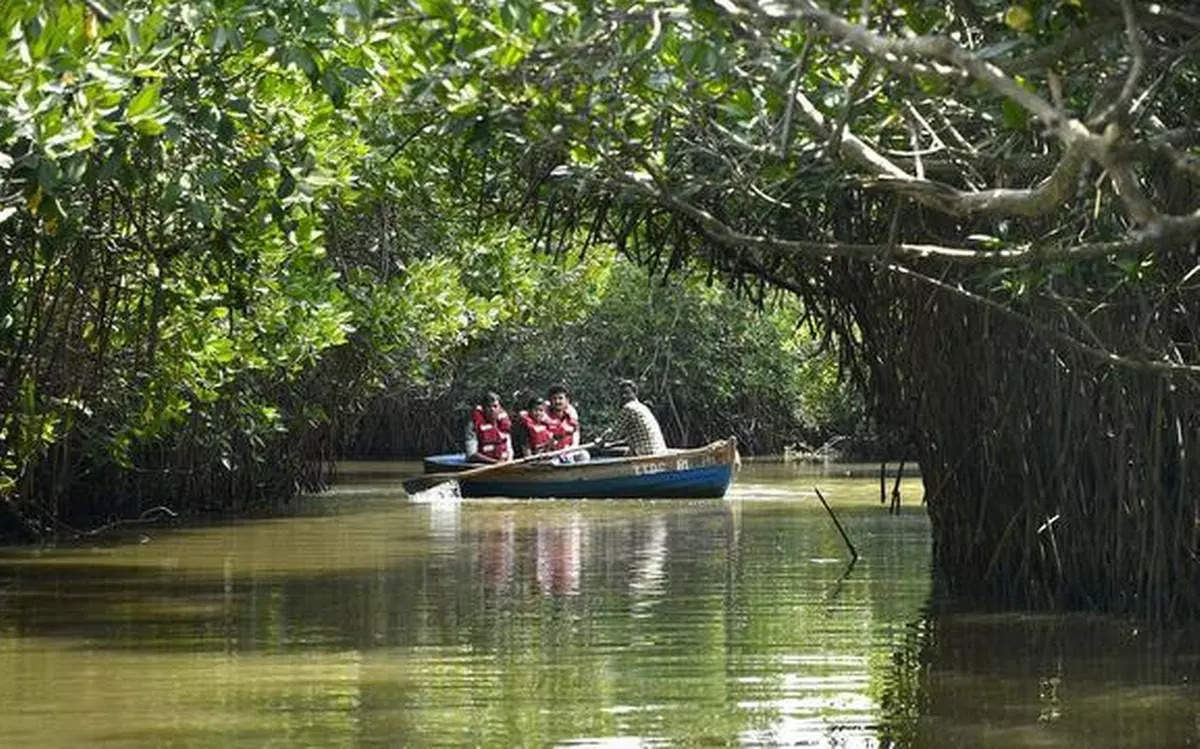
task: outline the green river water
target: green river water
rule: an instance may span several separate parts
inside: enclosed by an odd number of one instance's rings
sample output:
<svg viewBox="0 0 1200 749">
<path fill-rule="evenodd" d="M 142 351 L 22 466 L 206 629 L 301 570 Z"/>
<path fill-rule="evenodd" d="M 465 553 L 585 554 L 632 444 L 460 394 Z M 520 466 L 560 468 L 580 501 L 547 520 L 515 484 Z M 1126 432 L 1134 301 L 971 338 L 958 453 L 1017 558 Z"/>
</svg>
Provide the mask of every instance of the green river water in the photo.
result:
<svg viewBox="0 0 1200 749">
<path fill-rule="evenodd" d="M 879 503 L 878 478 L 847 478 L 792 465 L 749 463 L 722 501 L 482 501 L 412 504 L 405 499 L 397 478 L 414 464 L 354 464 L 329 493 L 299 501 L 289 517 L 136 532 L 75 549 L 0 549 L 0 746 L 666 746 L 973 747 L 1188 746 L 1200 743 L 1200 650 L 1183 634 L 1152 638 L 1128 623 L 1093 617 L 984 612 L 939 600 L 932 581 L 930 537 L 917 479 L 905 480 L 902 514 L 891 517 Z M 812 490 L 816 485 L 830 502 L 862 556 L 851 568 L 845 545 Z"/>
</svg>

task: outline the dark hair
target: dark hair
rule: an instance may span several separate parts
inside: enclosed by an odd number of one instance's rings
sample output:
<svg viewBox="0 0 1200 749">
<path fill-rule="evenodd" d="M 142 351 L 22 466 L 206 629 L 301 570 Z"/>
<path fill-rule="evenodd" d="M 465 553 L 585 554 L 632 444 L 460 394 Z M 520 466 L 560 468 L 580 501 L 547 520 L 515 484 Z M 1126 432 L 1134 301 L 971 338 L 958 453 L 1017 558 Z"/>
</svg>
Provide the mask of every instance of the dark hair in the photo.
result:
<svg viewBox="0 0 1200 749">
<path fill-rule="evenodd" d="M 636 396 L 638 392 L 638 388 L 635 382 L 630 379 L 620 379 L 617 384 L 619 390 L 627 388 L 631 389 L 634 395 Z"/>
<path fill-rule="evenodd" d="M 526 406 L 526 410 L 530 412 L 534 411 L 537 408 L 545 405 L 545 401 L 539 396 L 534 396 L 529 399 Z"/>
<path fill-rule="evenodd" d="M 500 397 L 495 391 L 486 391 L 483 395 L 479 405 L 487 406 L 493 402 L 501 403 Z"/>
<path fill-rule="evenodd" d="M 552 397 L 557 394 L 561 393 L 570 397 L 569 389 L 564 384 L 558 383 L 560 384 L 555 384 L 549 387 L 547 396 Z"/>
</svg>

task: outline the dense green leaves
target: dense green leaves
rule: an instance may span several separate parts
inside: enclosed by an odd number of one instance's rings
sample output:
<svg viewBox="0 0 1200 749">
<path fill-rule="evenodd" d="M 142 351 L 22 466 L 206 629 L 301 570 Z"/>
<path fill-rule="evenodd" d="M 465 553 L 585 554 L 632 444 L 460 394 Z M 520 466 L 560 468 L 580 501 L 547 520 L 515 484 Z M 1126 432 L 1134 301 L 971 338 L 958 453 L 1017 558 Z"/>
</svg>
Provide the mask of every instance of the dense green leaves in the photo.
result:
<svg viewBox="0 0 1200 749">
<path fill-rule="evenodd" d="M 7 3 L 0 19 L 6 34 L 0 48 L 2 227 L 3 373 L 0 377 L 0 487 L 32 535 L 58 531 L 56 524 L 100 501 L 106 512 L 136 511 L 139 500 L 188 499 L 237 505 L 305 480 L 306 435 L 327 431 L 347 404 L 326 396 L 313 401 L 316 373 L 329 352 L 364 332 L 384 341 L 392 329 L 413 333 L 400 358 L 453 341 L 463 327 L 458 310 L 476 304 L 468 298 L 380 311 L 356 301 L 354 280 L 329 264 L 324 226 L 328 213 L 348 205 L 370 145 L 362 106 L 381 91 L 387 20 L 366 3 L 323 8 L 249 2 L 219 5 L 129 2 L 108 19 L 81 3 Z M 71 454 L 96 476 L 118 466 L 131 471 L 124 498 L 102 497 L 60 467 Z M 417 265 L 396 294 L 433 296 Z M 282 458 L 277 465 L 252 470 L 270 454 Z M 386 285 L 370 289 L 373 300 L 389 292 Z M 58 470 L 59 480 L 42 481 L 46 470 Z"/>
<path fill-rule="evenodd" d="M 614 372 L 673 362 L 659 378 L 677 404 L 691 397 L 730 403 L 735 389 L 791 402 L 804 390 L 791 369 L 767 358 L 791 339 L 724 297 L 708 299 L 698 287 L 659 301 L 674 312 L 696 302 L 713 323 L 735 312 L 744 328 L 721 332 L 732 346 L 761 345 L 754 358 L 768 368 L 745 381 L 705 383 L 704 367 L 734 367 L 737 355 L 723 349 L 704 354 L 707 365 L 682 363 L 696 331 L 669 334 L 665 360 L 651 351 L 661 313 L 626 266 L 614 281 L 614 254 L 596 246 L 584 258 L 555 262 L 533 251 L 535 233 L 512 223 L 517 209 L 542 204 L 521 183 L 555 164 L 543 158 L 547 144 L 571 142 L 580 161 L 603 166 L 613 150 L 578 134 L 628 133 L 650 143 L 660 122 L 651 112 L 675 85 L 651 71 L 660 53 L 696 75 L 722 69 L 721 47 L 679 35 L 669 8 L 647 27 L 601 25 L 588 9 L 570 4 L 510 3 L 475 7 L 443 2 L 286 5 L 251 0 L 215 4 L 134 0 L 101 17 L 99 7 L 65 1 L 7 3 L 0 12 L 0 180 L 1 275 L 0 490 L 26 535 L 69 532 L 66 522 L 96 514 L 137 514 L 146 504 L 166 502 L 235 508 L 319 484 L 321 467 L 367 404 L 452 400 L 496 377 L 543 389 L 552 369 L 598 399 Z M 736 91 L 720 99 L 734 118 L 748 115 L 759 99 Z M 618 55 L 571 57 L 599 33 Z M 539 246 L 575 249 L 587 233 L 572 229 Z M 729 425 L 690 419 L 684 439 Z M 787 405 L 771 439 L 802 423 Z M 572 80 L 545 79 L 546 62 L 570 66 Z M 635 302 L 654 314 L 640 321 L 618 311 Z M 615 91 L 603 90 L 611 75 L 627 80 Z"/>
</svg>

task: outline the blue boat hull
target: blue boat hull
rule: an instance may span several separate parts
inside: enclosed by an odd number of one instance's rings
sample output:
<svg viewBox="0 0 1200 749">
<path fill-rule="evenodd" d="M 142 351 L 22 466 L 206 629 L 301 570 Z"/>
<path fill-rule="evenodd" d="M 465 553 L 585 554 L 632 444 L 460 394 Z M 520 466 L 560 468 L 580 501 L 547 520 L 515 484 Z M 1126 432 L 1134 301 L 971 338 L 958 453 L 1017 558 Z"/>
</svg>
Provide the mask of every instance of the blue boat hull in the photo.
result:
<svg viewBox="0 0 1200 749">
<path fill-rule="evenodd" d="M 731 480 L 732 472 L 729 466 L 685 470 L 652 476 L 636 476 L 588 480 L 523 482 L 518 480 L 477 480 L 461 482 L 463 497 L 501 496 L 543 498 L 719 498 L 723 496 Z"/>
<path fill-rule="evenodd" d="M 722 498 L 731 482 L 736 456 L 735 444 L 730 440 L 717 442 L 703 448 L 675 451 L 668 455 L 597 459 L 583 463 L 538 463 L 498 468 L 478 476 L 459 480 L 460 489 L 463 497 L 579 498 Z M 460 453 L 427 457 L 424 465 L 428 472 L 444 472 L 479 468 L 478 464 L 467 463 Z"/>
</svg>

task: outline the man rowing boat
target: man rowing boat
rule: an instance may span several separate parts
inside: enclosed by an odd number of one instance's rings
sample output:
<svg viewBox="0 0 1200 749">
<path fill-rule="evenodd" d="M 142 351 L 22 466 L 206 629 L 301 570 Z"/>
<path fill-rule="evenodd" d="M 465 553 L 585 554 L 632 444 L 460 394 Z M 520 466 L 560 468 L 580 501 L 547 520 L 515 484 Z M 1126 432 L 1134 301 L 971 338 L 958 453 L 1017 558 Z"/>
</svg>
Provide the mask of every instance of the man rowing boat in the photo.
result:
<svg viewBox="0 0 1200 749">
<path fill-rule="evenodd" d="M 655 455 L 669 452 L 658 421 L 650 409 L 637 398 L 637 386 L 632 380 L 624 379 L 618 383 L 619 396 L 622 407 L 614 423 L 602 433 L 598 446 L 602 446 L 606 442 L 626 441 L 632 455 Z"/>
</svg>

